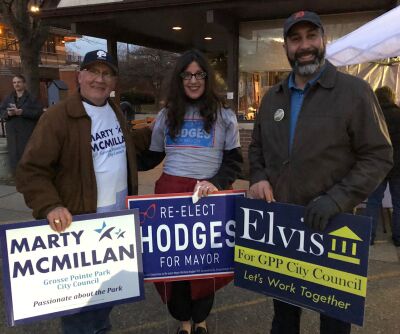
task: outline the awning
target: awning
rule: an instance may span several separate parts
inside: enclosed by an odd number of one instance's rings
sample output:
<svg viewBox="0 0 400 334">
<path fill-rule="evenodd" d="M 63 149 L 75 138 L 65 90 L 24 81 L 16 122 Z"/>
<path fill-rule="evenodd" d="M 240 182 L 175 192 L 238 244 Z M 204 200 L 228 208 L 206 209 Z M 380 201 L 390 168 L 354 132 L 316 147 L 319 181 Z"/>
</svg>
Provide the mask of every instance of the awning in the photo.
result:
<svg viewBox="0 0 400 334">
<path fill-rule="evenodd" d="M 59 4 L 57 6 L 58 8 L 69 7 L 77 6 L 92 5 L 96 5 L 100 4 L 117 2 L 121 2 L 124 0 L 106 0 L 108 1 L 100 0 L 60 0 Z"/>
<path fill-rule="evenodd" d="M 400 56 L 400 5 L 362 26 L 356 30 L 346 35 L 327 46 L 327 57 L 334 65 L 341 66 L 364 63 L 376 60 Z"/>
</svg>

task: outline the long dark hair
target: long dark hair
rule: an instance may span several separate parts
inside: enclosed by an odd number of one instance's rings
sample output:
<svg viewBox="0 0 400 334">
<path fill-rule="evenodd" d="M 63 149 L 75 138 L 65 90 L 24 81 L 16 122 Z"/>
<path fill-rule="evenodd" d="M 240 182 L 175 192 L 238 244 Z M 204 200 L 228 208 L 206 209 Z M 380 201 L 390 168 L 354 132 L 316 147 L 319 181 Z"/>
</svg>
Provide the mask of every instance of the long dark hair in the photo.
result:
<svg viewBox="0 0 400 334">
<path fill-rule="evenodd" d="M 169 90 L 166 103 L 167 113 L 167 125 L 169 130 L 169 134 L 173 139 L 177 136 L 183 124 L 186 108 L 188 104 L 195 104 L 199 107 L 199 111 L 204 121 L 204 130 L 209 133 L 213 124 L 216 120 L 218 111 L 225 105 L 222 100 L 217 94 L 215 88 L 215 78 L 214 73 L 204 55 L 199 51 L 194 49 L 185 52 L 178 58 L 170 80 Z M 192 62 L 196 62 L 207 75 L 205 79 L 205 90 L 202 96 L 198 99 L 194 101 L 189 99 L 184 92 L 183 81 L 180 75 Z"/>
<path fill-rule="evenodd" d="M 394 92 L 390 87 L 386 86 L 382 86 L 382 87 L 376 89 L 375 92 L 376 95 L 379 103 L 381 106 L 384 105 L 391 105 L 395 104 L 395 97 L 396 97 Z"/>
</svg>

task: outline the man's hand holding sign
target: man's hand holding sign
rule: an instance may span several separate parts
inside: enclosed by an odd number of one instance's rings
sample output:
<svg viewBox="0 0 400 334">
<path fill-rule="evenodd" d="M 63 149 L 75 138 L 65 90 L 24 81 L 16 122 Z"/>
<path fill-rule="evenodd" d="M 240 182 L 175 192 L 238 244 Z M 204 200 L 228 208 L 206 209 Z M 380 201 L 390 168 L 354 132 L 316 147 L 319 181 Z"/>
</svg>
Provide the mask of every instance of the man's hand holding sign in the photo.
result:
<svg viewBox="0 0 400 334">
<path fill-rule="evenodd" d="M 53 230 L 60 233 L 63 232 L 71 225 L 72 221 L 72 216 L 68 209 L 64 207 L 57 207 L 53 209 L 47 214 L 47 219 L 52 230 Z"/>
<path fill-rule="evenodd" d="M 329 220 L 341 212 L 340 208 L 334 200 L 328 195 L 321 195 L 311 201 L 307 206 L 305 211 L 304 222 L 309 228 L 319 231 L 323 232 L 326 228 L 328 224 Z"/>
</svg>

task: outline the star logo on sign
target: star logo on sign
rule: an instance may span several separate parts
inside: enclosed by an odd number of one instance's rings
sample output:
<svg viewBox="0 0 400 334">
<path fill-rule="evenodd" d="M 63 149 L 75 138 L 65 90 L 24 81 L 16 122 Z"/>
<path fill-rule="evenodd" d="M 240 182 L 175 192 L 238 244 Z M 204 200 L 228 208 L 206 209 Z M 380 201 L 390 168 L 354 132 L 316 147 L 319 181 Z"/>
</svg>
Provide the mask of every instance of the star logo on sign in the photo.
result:
<svg viewBox="0 0 400 334">
<path fill-rule="evenodd" d="M 113 231 L 115 227 L 109 227 L 108 229 L 105 222 L 103 222 L 103 224 L 101 228 L 97 229 L 94 230 L 101 235 L 100 236 L 99 242 L 100 241 L 105 238 L 110 238 L 108 239 L 112 240 L 111 232 Z"/>
<path fill-rule="evenodd" d="M 94 230 L 98 233 L 101 233 L 104 228 L 106 227 L 106 223 L 104 221 L 103 224 L 101 228 L 100 229 L 96 229 Z"/>
<path fill-rule="evenodd" d="M 114 232 L 115 235 L 117 235 L 117 239 L 122 238 L 124 238 L 124 235 L 126 231 L 122 231 L 122 230 L 120 227 L 119 230 Z"/>
</svg>

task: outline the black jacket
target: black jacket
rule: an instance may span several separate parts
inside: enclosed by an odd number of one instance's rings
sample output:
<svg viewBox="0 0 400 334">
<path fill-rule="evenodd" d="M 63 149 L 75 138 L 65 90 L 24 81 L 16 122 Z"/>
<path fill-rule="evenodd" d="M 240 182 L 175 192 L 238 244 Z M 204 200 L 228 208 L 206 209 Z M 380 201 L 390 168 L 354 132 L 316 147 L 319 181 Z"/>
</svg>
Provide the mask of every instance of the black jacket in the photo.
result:
<svg viewBox="0 0 400 334">
<path fill-rule="evenodd" d="M 18 99 L 16 95 L 15 91 L 7 96 L 2 102 L 0 106 L 0 118 L 1 118 L 7 121 L 18 120 L 16 119 L 22 120 L 33 121 L 35 124 L 43 112 L 43 109 L 40 103 L 31 96 L 28 91 L 24 91 L 23 95 Z M 19 116 L 8 116 L 7 109 L 10 103 L 16 104 L 16 107 L 23 110 L 22 114 Z"/>
<path fill-rule="evenodd" d="M 262 180 L 268 180 L 273 189 L 275 199 L 280 202 L 306 205 L 314 198 L 323 194 L 329 194 L 343 211 L 349 211 L 367 197 L 385 177 L 392 166 L 392 150 L 383 115 L 373 92 L 368 84 L 360 79 L 338 71 L 327 60 L 327 66 L 315 85 L 309 88 L 305 96 L 298 118 L 291 152 L 289 151 L 290 97 L 287 79 L 269 90 L 262 100 L 255 124 L 251 143 L 249 147 L 250 177 L 250 185 Z M 274 117 L 278 112 L 285 114 L 283 119 Z"/>
<path fill-rule="evenodd" d="M 400 177 L 400 108 L 395 104 L 382 104 L 381 106 L 387 125 L 389 134 L 393 147 L 393 157 L 394 165 L 390 172 L 388 173 L 387 177 L 389 178 L 396 177 Z"/>
</svg>

